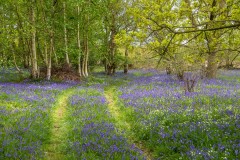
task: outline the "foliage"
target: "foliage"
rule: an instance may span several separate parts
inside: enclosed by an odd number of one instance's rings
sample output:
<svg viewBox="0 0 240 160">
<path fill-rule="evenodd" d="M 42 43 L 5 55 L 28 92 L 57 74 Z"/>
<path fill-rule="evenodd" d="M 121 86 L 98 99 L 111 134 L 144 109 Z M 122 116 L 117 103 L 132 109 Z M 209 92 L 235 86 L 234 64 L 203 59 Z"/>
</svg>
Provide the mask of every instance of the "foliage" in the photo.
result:
<svg viewBox="0 0 240 160">
<path fill-rule="evenodd" d="M 105 65 L 107 70 L 107 68 L 115 70 L 116 65 L 125 66 L 130 63 L 129 59 L 134 59 L 130 62 L 137 66 L 143 66 L 157 63 L 158 66 L 172 66 L 174 71 L 178 68 L 182 68 L 183 72 L 191 70 L 199 69 L 207 62 L 206 73 L 209 78 L 216 78 L 215 74 L 217 66 L 224 66 L 231 67 L 235 66 L 240 54 L 239 45 L 239 18 L 239 4 L 238 0 L 208 0 L 204 2 L 201 1 L 177 0 L 166 1 L 152 0 L 125 1 L 121 0 L 83 0 L 79 1 L 73 0 L 66 1 L 48 0 L 33 1 L 29 4 L 27 0 L 18 1 L 9 0 L 1 2 L 0 12 L 1 20 L 0 30 L 1 52 L 2 57 L 0 62 L 2 66 L 28 67 L 33 68 L 32 47 L 36 48 L 38 68 L 50 68 L 49 65 L 55 66 L 64 65 L 67 59 L 67 53 L 74 70 L 80 67 L 80 63 L 84 70 L 89 64 L 93 69 L 94 66 Z M 122 56 L 126 50 L 130 52 L 119 59 L 119 50 Z M 146 53 L 139 55 L 139 50 L 144 49 Z M 36 40 L 35 45 L 33 44 L 32 38 Z M 32 9 L 33 15 L 28 12 Z M 141 60 L 140 64 L 136 59 Z M 124 65 L 119 61 L 123 60 Z M 33 22 L 31 18 L 35 18 Z"/>
</svg>

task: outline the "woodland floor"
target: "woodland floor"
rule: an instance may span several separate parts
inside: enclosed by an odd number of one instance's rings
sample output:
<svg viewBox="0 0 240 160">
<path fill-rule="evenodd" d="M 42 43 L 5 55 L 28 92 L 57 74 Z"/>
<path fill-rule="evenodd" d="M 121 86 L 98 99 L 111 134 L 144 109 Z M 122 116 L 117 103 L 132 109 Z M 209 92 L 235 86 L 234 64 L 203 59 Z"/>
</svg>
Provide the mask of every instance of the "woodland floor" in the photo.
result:
<svg viewBox="0 0 240 160">
<path fill-rule="evenodd" d="M 118 72 L 116 76 L 110 77 L 97 73 L 80 83 L 66 82 L 45 82 L 47 81 L 17 83 L 13 82 L 0 82 L 0 145 L 0 159 L 44 159 L 49 160 L 76 159 L 143 159 L 151 160 L 156 159 L 220 159 L 225 158 L 237 160 L 239 156 L 240 124 L 240 71 L 221 71 L 217 80 L 199 80 L 194 92 L 186 94 L 182 87 L 184 82 L 179 81 L 173 76 L 169 76 L 164 73 L 153 70 L 135 70 L 126 75 Z"/>
</svg>

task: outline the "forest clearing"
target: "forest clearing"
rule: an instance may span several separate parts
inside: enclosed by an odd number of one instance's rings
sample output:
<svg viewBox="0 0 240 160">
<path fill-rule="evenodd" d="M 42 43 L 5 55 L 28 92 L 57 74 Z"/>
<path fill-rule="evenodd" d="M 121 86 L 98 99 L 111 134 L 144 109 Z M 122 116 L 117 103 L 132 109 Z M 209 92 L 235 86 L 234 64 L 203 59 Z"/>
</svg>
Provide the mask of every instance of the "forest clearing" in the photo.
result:
<svg viewBox="0 0 240 160">
<path fill-rule="evenodd" d="M 234 0 L 0 0 L 0 160 L 78 160 L 177 160 L 239 160 L 240 152 L 240 0 Z"/>
<path fill-rule="evenodd" d="M 240 71 L 222 71 L 217 79 L 207 80 L 199 80 L 194 92 L 185 93 L 183 83 L 173 76 L 153 70 L 133 70 L 127 76 L 120 72 L 111 78 L 101 73 L 96 74 L 91 81 L 76 83 L 38 81 L 40 82 L 24 82 L 20 83 L 6 82 L 0 84 L 0 115 L 1 137 L 0 142 L 1 146 L 0 159 L 180 159 L 239 159 L 240 121 Z"/>
</svg>

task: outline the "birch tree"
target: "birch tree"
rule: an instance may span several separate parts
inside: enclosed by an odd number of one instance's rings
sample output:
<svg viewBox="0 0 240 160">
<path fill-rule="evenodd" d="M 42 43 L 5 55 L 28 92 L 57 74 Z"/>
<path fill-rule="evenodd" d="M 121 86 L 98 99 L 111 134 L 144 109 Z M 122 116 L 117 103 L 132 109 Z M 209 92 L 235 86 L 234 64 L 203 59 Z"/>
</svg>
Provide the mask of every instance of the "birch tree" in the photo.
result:
<svg viewBox="0 0 240 160">
<path fill-rule="evenodd" d="M 34 79 L 38 78 L 38 69 L 37 58 L 36 43 L 36 34 L 35 19 L 35 11 L 36 1 L 34 0 L 31 1 L 32 5 L 31 3 L 31 7 L 30 11 L 31 9 L 30 19 L 32 28 L 31 33 L 31 43 L 32 59 L 32 76 Z"/>
</svg>

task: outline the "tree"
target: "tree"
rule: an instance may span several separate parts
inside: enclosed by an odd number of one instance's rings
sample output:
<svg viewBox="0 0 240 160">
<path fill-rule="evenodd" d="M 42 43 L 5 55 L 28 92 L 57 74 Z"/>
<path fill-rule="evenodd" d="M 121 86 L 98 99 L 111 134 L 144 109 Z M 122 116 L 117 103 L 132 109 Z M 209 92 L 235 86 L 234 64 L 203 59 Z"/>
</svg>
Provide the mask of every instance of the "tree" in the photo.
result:
<svg viewBox="0 0 240 160">
<path fill-rule="evenodd" d="M 235 29 L 240 26 L 239 17 L 235 14 L 239 12 L 236 9 L 237 0 L 233 0 L 225 2 L 224 0 L 219 1 L 215 0 L 209 0 L 204 2 L 200 1 L 191 1 L 186 0 L 180 1 L 172 0 L 168 2 L 166 1 L 151 0 L 149 1 L 143 0 L 139 0 L 137 5 L 129 10 L 135 18 L 137 24 L 138 22 L 139 31 L 149 33 L 146 37 L 147 43 L 152 43 L 158 51 L 158 55 L 162 58 L 169 54 L 169 48 L 174 46 L 175 41 L 179 36 L 184 35 L 189 35 L 180 41 L 180 43 L 189 42 L 196 40 L 199 36 L 204 40 L 205 54 L 209 55 L 207 57 L 208 65 L 206 69 L 206 74 L 208 78 L 212 78 L 216 77 L 217 65 L 217 57 L 218 51 L 221 46 L 219 43 L 222 39 L 224 34 L 228 32 L 232 29 Z"/>
<path fill-rule="evenodd" d="M 207 0 L 203 1 L 177 0 L 164 1 L 160 0 L 132 0 L 128 1 L 124 0 L 73 0 L 64 1 L 56 0 L 31 0 L 31 4 L 26 0 L 16 1 L 11 0 L 7 1 L 0 1 L 0 46 L 1 66 L 13 66 L 20 69 L 21 67 L 30 68 L 32 78 L 37 78 L 39 75 L 49 80 L 54 76 L 62 74 L 75 74 L 79 77 L 88 77 L 91 68 L 104 64 L 107 74 L 112 75 L 119 66 L 123 67 L 124 73 L 128 73 L 129 53 L 133 48 L 142 48 L 150 50 L 152 55 L 153 61 L 158 57 L 158 63 L 164 64 L 170 72 L 172 71 L 180 75 L 190 69 L 201 68 L 206 60 L 207 62 L 206 74 L 208 78 L 212 78 L 216 77 L 217 66 L 223 61 L 230 67 L 239 56 L 239 33 L 240 21 L 239 0 Z M 146 62 L 150 62 L 146 58 Z"/>
<path fill-rule="evenodd" d="M 63 2 L 63 9 L 64 23 L 64 36 L 65 48 L 65 52 L 66 64 L 68 68 L 70 68 L 70 64 L 68 52 L 68 44 L 67 31 L 66 22 L 67 24 L 66 19 L 66 2 Z"/>
<path fill-rule="evenodd" d="M 35 10 L 36 2 L 37 1 L 33 0 L 31 1 L 32 5 L 31 3 L 31 9 L 30 20 L 32 28 L 31 33 L 31 43 L 32 59 L 32 76 L 35 80 L 39 75 L 38 70 L 37 58 L 36 43 L 36 33 L 35 14 Z"/>
</svg>

